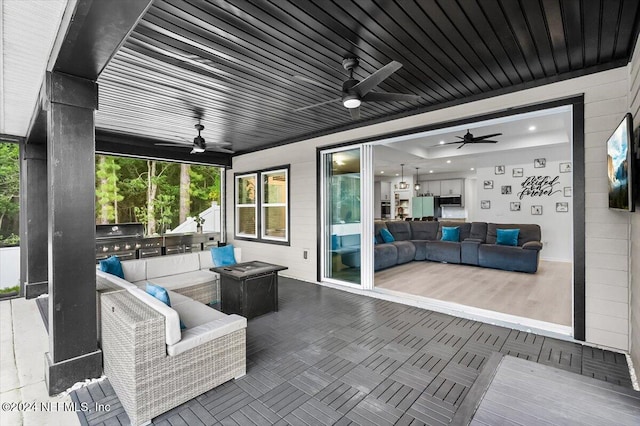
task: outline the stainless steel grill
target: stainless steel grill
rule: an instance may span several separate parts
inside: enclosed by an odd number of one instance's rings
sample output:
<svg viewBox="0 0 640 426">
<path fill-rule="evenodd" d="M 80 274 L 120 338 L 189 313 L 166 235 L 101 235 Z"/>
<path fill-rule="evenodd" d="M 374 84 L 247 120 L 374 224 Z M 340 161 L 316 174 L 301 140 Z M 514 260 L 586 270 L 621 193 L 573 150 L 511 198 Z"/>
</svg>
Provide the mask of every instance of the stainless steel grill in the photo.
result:
<svg viewBox="0 0 640 426">
<path fill-rule="evenodd" d="M 96 225 L 96 261 L 102 260 L 114 255 L 116 255 L 122 260 L 137 259 L 138 242 L 142 237 L 145 229 L 141 223 L 123 223 L 125 224 L 101 225 Z"/>
<path fill-rule="evenodd" d="M 144 226 L 140 223 L 124 223 L 126 224 L 96 225 L 96 261 L 102 260 L 111 256 L 116 255 L 122 260 L 150 257 L 183 253 L 188 253 L 194 251 L 206 250 L 217 244 L 220 234 L 216 233 L 194 234 L 190 233 L 172 234 L 167 234 L 163 236 L 144 236 Z"/>
</svg>

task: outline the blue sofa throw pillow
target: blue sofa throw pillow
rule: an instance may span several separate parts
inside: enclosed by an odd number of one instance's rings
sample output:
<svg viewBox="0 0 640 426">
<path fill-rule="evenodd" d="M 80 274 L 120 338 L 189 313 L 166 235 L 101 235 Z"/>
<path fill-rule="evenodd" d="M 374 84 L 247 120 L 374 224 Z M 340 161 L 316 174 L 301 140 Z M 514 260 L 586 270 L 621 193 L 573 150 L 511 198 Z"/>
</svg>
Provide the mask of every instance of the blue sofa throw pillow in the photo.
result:
<svg viewBox="0 0 640 426">
<path fill-rule="evenodd" d="M 171 307 L 170 299 L 168 293 L 166 289 L 160 286 L 147 282 L 145 290 L 147 293 L 164 303 L 169 307 Z M 180 322 L 180 329 L 185 331 L 186 326 L 181 319 Z"/>
<path fill-rule="evenodd" d="M 212 259 L 215 266 L 217 267 L 233 265 L 237 263 L 234 253 L 234 246 L 230 244 L 222 247 L 214 247 L 211 249 Z"/>
<path fill-rule="evenodd" d="M 458 227 L 442 227 L 442 234 L 441 241 L 458 242 L 459 242 L 460 238 L 460 228 Z"/>
<path fill-rule="evenodd" d="M 388 229 L 383 228 L 383 229 L 380 230 L 380 234 L 385 244 L 386 243 L 390 243 L 395 241 L 395 239 Z"/>
<path fill-rule="evenodd" d="M 520 229 L 497 229 L 496 234 L 497 232 L 496 243 L 497 245 L 516 246 L 518 245 L 518 238 Z"/>
<path fill-rule="evenodd" d="M 124 279 L 124 275 L 122 267 L 120 260 L 117 256 L 112 256 L 107 259 L 100 261 L 100 270 L 107 273 L 117 276 L 120 278 Z"/>
</svg>

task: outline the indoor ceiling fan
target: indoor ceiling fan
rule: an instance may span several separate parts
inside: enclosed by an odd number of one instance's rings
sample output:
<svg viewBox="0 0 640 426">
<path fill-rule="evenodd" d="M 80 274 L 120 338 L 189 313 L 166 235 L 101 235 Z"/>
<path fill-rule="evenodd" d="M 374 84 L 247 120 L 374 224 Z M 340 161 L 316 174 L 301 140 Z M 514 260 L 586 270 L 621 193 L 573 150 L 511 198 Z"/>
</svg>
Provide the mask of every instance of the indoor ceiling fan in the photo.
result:
<svg viewBox="0 0 640 426">
<path fill-rule="evenodd" d="M 461 141 L 449 142 L 441 145 L 458 144 L 463 144 L 456 148 L 458 149 L 462 148 L 465 144 L 488 143 L 497 143 L 498 141 L 487 139 L 489 138 L 502 135 L 502 133 L 491 134 L 475 137 L 472 135 L 468 129 L 467 132 L 463 137 L 459 136 L 456 136 L 457 138 L 462 139 Z"/>
<path fill-rule="evenodd" d="M 201 131 L 204 130 L 204 126 L 200 122 L 194 126 L 198 132 L 198 135 L 194 138 L 192 142 L 185 140 L 185 142 L 179 142 L 157 143 L 154 145 L 161 146 L 186 147 L 191 146 L 191 154 L 201 153 L 207 151 L 211 151 L 232 154 L 235 152 L 222 146 L 232 145 L 227 142 L 211 142 L 207 143 L 201 135 Z"/>
<path fill-rule="evenodd" d="M 410 94 L 379 92 L 371 91 L 395 72 L 403 66 L 400 62 L 393 61 L 379 69 L 365 79 L 361 81 L 354 79 L 353 73 L 359 62 L 357 57 L 347 57 L 343 59 L 342 64 L 345 70 L 349 72 L 349 78 L 342 84 L 341 97 L 299 108 L 294 110 L 296 112 L 339 101 L 350 111 L 352 119 L 356 120 L 360 118 L 360 106 L 362 102 L 416 101 L 420 99 L 420 96 Z M 320 82 L 301 76 L 294 76 L 295 79 L 316 85 L 335 92 L 335 89 Z"/>
</svg>

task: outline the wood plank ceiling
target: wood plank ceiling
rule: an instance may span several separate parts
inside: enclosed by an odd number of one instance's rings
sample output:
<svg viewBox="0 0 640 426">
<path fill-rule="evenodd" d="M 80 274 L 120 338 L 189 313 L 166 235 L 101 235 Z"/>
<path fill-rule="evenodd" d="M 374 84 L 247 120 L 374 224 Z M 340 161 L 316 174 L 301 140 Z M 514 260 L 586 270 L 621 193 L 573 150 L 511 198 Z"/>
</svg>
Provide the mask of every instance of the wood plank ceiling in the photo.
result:
<svg viewBox="0 0 640 426">
<path fill-rule="evenodd" d="M 637 0 L 332 0 L 272 0 L 156 0 L 100 77 L 100 111 L 96 114 L 99 130 L 147 137 L 159 141 L 177 141 L 195 137 L 194 125 L 201 115 L 206 141 L 227 141 L 238 154 L 418 112 L 625 65 L 629 59 L 639 30 L 640 4 Z M 298 108 L 339 97 L 342 84 L 348 77 L 341 63 L 344 56 L 357 56 L 361 61 L 354 78 L 361 80 L 394 59 L 404 66 L 380 85 L 376 90 L 420 95 L 421 99 L 415 102 L 362 103 L 360 120 L 354 121 L 339 101 L 296 112 Z M 294 76 L 315 80 L 318 84 L 302 81 Z"/>
</svg>

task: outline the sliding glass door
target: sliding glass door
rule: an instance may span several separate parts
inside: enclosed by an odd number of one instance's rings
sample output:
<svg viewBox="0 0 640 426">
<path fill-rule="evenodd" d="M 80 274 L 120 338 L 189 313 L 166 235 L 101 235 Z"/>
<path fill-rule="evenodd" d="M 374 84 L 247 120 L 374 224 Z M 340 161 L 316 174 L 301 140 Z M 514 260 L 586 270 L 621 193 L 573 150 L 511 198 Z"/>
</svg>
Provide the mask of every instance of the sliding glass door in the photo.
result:
<svg viewBox="0 0 640 426">
<path fill-rule="evenodd" d="M 361 237 L 362 231 L 361 210 L 361 161 L 360 148 L 347 149 L 326 151 L 321 154 L 322 226 L 322 279 L 328 281 L 335 281 L 352 285 L 361 285 Z"/>
</svg>

